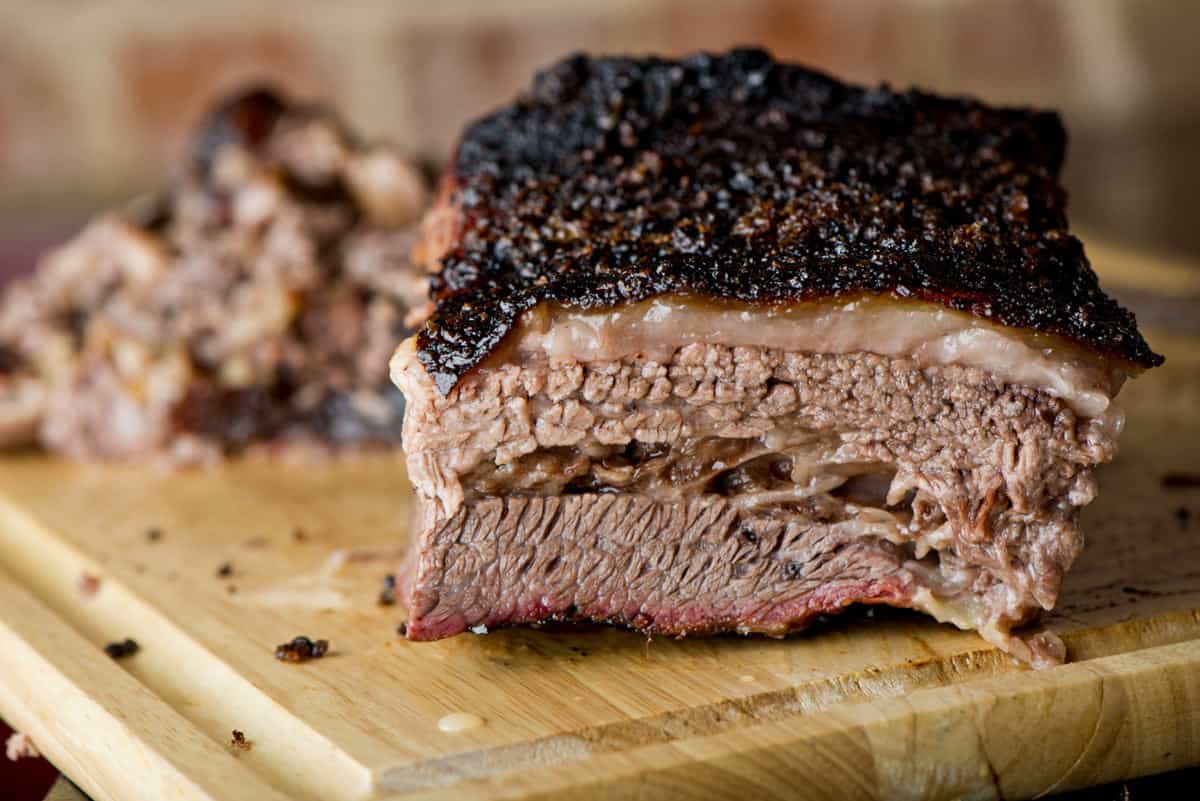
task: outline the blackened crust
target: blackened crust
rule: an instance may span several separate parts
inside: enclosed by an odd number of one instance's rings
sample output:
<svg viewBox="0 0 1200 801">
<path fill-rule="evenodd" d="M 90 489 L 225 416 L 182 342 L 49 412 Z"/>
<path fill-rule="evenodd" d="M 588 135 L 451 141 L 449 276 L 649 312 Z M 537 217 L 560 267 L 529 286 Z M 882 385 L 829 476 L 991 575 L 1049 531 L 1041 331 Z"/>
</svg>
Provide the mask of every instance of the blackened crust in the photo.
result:
<svg viewBox="0 0 1200 801">
<path fill-rule="evenodd" d="M 578 308 L 604 308 L 669 292 L 768 303 L 869 293 L 926 299 L 1007 325 L 1063 336 L 1104 354 L 1144 367 L 1162 363 L 1137 331 L 1134 316 L 1103 293 L 1078 241 L 1067 232 L 1064 192 L 1057 180 L 1065 149 L 1065 132 L 1055 113 L 988 107 L 972 100 L 849 86 L 803 67 L 776 63 L 762 50 L 736 50 L 724 55 L 697 54 L 682 61 L 574 56 L 539 74 L 527 94 L 467 128 L 447 176 L 448 201 L 459 214 L 458 237 L 440 252 L 442 271 L 432 284 L 437 309 L 418 336 L 418 356 L 444 394 L 498 345 L 522 312 L 547 301 Z"/>
</svg>

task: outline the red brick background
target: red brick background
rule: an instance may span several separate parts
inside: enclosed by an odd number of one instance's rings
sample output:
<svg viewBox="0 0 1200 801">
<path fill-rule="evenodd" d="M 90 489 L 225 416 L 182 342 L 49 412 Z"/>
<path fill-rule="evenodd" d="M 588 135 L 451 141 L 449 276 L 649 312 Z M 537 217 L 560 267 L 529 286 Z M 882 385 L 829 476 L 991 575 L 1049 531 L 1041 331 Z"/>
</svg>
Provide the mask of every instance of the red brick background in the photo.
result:
<svg viewBox="0 0 1200 801">
<path fill-rule="evenodd" d="M 1171 0 L 575 0 L 569 3 L 546 0 L 348 0 L 336 4 L 320 0 L 211 0 L 195 4 L 74 0 L 68 3 L 11 0 L 0 4 L 0 240 L 40 221 L 86 211 L 153 184 L 179 149 L 192 122 L 212 97 L 243 81 L 271 80 L 301 94 L 331 98 L 367 136 L 393 138 L 409 151 L 434 160 L 444 158 L 462 124 L 512 95 L 536 68 L 574 50 L 683 52 L 753 42 L 852 79 L 975 93 L 997 102 L 1031 102 L 1063 109 L 1074 140 L 1066 177 L 1077 221 L 1142 246 L 1200 254 L 1196 184 L 1200 179 L 1200 69 L 1195 68 L 1194 37 L 1200 26 L 1200 3 Z"/>
<path fill-rule="evenodd" d="M 296 96 L 328 96 L 334 93 L 336 80 L 321 78 L 323 72 L 314 53 L 302 38 L 265 27 L 260 30 L 218 30 L 193 33 L 183 30 L 166 35 L 142 32 L 131 33 L 119 52 L 119 82 L 124 92 L 119 101 L 132 113 L 134 130 L 143 148 L 160 159 L 169 158 L 183 143 L 185 124 L 195 120 L 215 97 L 251 82 L 267 82 L 284 87 Z"/>
</svg>

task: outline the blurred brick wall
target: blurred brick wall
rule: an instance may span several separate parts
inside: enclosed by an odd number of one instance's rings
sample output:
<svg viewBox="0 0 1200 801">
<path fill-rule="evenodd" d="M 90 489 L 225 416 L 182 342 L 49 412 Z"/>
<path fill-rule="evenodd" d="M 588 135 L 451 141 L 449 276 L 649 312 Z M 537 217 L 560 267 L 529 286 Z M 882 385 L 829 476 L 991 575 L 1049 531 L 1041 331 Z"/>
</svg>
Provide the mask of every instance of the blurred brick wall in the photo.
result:
<svg viewBox="0 0 1200 801">
<path fill-rule="evenodd" d="M 1200 177 L 1200 157 L 1191 153 L 1200 131 L 1200 69 L 1194 68 L 1192 34 L 1200 29 L 1200 3 L 1157 0 L 563 0 L 471 1 L 210 0 L 194 4 L 124 0 L 3 0 L 0 11 L 0 232 L 31 218 L 74 214 L 152 183 L 184 144 L 186 132 L 207 103 L 229 88 L 251 80 L 271 80 L 302 96 L 331 98 L 367 136 L 393 138 L 409 151 L 433 159 L 444 158 L 460 125 L 510 96 L 534 69 L 571 50 L 683 52 L 753 42 L 851 79 L 974 93 L 994 101 L 1048 105 L 1064 110 L 1074 141 L 1067 175 L 1077 219 L 1145 243 L 1200 252 L 1192 188 Z"/>
</svg>

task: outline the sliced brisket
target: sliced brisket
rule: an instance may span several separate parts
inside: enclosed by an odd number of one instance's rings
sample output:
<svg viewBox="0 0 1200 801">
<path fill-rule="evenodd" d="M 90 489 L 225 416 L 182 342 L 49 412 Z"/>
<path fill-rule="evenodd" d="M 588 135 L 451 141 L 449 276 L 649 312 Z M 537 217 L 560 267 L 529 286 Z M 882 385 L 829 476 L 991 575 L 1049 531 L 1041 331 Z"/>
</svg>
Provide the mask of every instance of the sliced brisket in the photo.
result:
<svg viewBox="0 0 1200 801">
<path fill-rule="evenodd" d="M 1118 411 L 1085 420 L 1044 391 L 1000 383 L 980 369 L 954 366 L 920 367 L 913 361 L 860 352 L 837 355 L 691 344 L 677 349 L 666 363 L 635 356 L 585 364 L 537 359 L 484 367 L 443 398 L 414 358 L 397 362 L 397 378 L 409 398 L 404 441 L 418 498 L 414 551 L 403 580 L 411 606 L 408 633 L 414 639 L 547 617 L 613 620 L 666 635 L 732 630 L 782 634 L 839 605 L 876 602 L 915 607 L 973 629 L 1033 662 L 1062 658 L 1055 642 L 1042 638 L 1039 652 L 1009 632 L 1055 602 L 1063 574 L 1082 547 L 1077 510 L 1095 495 L 1091 467 L 1114 456 Z M 741 571 L 743 582 L 726 582 L 728 570 Z M 830 564 L 846 572 L 830 578 Z"/>
</svg>

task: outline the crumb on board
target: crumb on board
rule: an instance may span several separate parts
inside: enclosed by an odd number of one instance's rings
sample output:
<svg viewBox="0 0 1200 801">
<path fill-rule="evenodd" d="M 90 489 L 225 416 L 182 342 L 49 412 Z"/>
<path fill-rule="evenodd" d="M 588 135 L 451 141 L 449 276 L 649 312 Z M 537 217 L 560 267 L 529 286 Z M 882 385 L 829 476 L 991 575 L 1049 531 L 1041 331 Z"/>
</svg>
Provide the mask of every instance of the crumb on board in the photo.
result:
<svg viewBox="0 0 1200 801">
<path fill-rule="evenodd" d="M 1164 474 L 1161 478 L 1161 485 L 1167 489 L 1181 489 L 1200 488 L 1200 473 L 1177 471 L 1172 471 Z"/>
<path fill-rule="evenodd" d="M 89 599 L 96 595 L 100 589 L 101 583 L 100 579 L 91 573 L 83 572 L 79 577 L 77 585 L 80 593 L 84 599 Z"/>
<path fill-rule="evenodd" d="M 381 590 L 378 597 L 378 605 L 389 606 L 394 605 L 396 601 L 395 590 L 396 592 L 396 580 L 394 574 L 390 573 L 384 576 Z"/>
<path fill-rule="evenodd" d="M 219 565 L 215 574 L 219 577 L 224 578 L 231 576 L 234 572 L 232 564 L 227 561 Z"/>
<path fill-rule="evenodd" d="M 234 729 L 231 734 L 230 746 L 242 751 L 247 751 L 251 750 L 253 746 L 253 742 L 245 737 L 245 735 L 242 731 Z"/>
<path fill-rule="evenodd" d="M 396 630 L 398 635 L 403 638 L 407 637 L 407 621 L 401 621 L 397 626 Z"/>
<path fill-rule="evenodd" d="M 6 756 L 9 761 L 15 762 L 21 759 L 36 759 L 42 755 L 31 738 L 23 732 L 14 732 L 6 739 L 5 749 Z"/>
<path fill-rule="evenodd" d="M 160 542 L 163 536 L 163 532 L 161 528 L 157 526 L 152 526 L 147 529 L 145 533 L 146 539 L 150 542 Z"/>
<path fill-rule="evenodd" d="M 328 641 L 323 639 L 313 640 L 306 636 L 301 635 L 294 638 L 289 642 L 276 646 L 274 654 L 277 660 L 296 663 L 324 657 L 328 650 Z"/>
<path fill-rule="evenodd" d="M 308 538 L 308 533 L 302 528 L 297 526 L 292 529 L 291 535 L 294 542 L 305 542 Z"/>
<path fill-rule="evenodd" d="M 236 594 L 238 590 L 237 586 L 231 584 L 226 587 L 226 592 L 231 595 Z"/>
<path fill-rule="evenodd" d="M 117 641 L 111 642 L 104 646 L 104 650 L 107 655 L 114 659 L 121 659 L 131 656 L 139 651 L 140 647 L 136 641 L 130 638 L 127 638 L 122 641 Z"/>
</svg>

